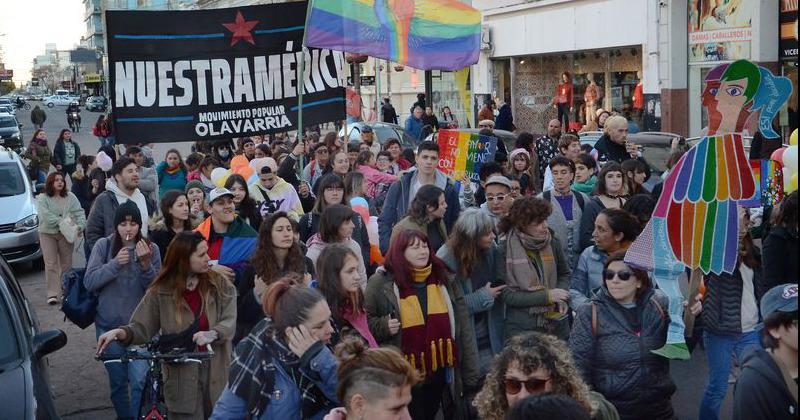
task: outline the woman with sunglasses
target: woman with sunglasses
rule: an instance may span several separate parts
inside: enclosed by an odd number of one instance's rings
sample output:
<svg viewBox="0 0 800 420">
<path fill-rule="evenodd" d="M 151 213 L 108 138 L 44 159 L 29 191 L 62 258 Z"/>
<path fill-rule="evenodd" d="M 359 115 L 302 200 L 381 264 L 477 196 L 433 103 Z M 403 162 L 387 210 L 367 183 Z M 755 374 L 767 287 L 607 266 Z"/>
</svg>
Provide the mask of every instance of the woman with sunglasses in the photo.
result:
<svg viewBox="0 0 800 420">
<path fill-rule="evenodd" d="M 566 345 L 561 341 L 550 335 L 532 332 L 519 335 L 512 338 L 507 342 L 505 347 L 495 358 L 481 390 L 476 397 L 474 404 L 477 408 L 479 418 L 486 420 L 502 420 L 506 418 L 507 413 L 527 397 L 535 395 L 551 394 L 568 396 L 576 401 L 586 413 L 596 420 L 606 420 L 619 419 L 616 410 L 601 394 L 591 391 L 581 378 L 573 363 Z"/>
<path fill-rule="evenodd" d="M 595 245 L 588 247 L 581 253 L 571 276 L 569 305 L 573 312 L 589 301 L 595 290 L 602 286 L 604 265 L 609 255 L 619 251 L 625 251 L 641 232 L 642 228 L 636 218 L 627 211 L 619 209 L 603 209 L 598 216 L 594 224 L 595 228 L 592 235 Z"/>
<path fill-rule="evenodd" d="M 617 409 L 622 420 L 643 419 L 674 419 L 671 397 L 676 388 L 669 374 L 670 360 L 651 352 L 665 345 L 669 326 L 668 299 L 663 293 L 654 289 L 647 272 L 630 266 L 624 262 L 625 251 L 618 251 L 610 256 L 604 266 L 602 287 L 595 293 L 590 304 L 585 304 L 578 309 L 569 342 L 570 349 L 579 372 L 590 387 L 604 395 Z"/>
</svg>

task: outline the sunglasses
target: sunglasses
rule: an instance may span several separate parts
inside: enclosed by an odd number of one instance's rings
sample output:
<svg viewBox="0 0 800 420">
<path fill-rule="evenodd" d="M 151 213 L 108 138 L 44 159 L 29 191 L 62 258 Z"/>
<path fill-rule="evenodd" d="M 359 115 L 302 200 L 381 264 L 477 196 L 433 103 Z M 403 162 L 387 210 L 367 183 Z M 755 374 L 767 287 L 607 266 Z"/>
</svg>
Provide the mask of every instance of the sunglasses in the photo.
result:
<svg viewBox="0 0 800 420">
<path fill-rule="evenodd" d="M 506 195 L 502 194 L 495 196 L 487 196 L 486 199 L 487 202 L 492 202 L 496 201 L 498 202 L 502 202 L 506 199 Z"/>
<path fill-rule="evenodd" d="M 544 392 L 546 385 L 551 379 L 549 378 L 544 380 L 540 379 L 532 378 L 525 381 L 521 381 L 511 378 L 505 378 L 504 382 L 505 386 L 505 390 L 507 394 L 514 395 L 518 394 L 524 385 L 526 391 L 530 394 L 538 394 Z"/>
<path fill-rule="evenodd" d="M 633 275 L 632 271 L 622 270 L 623 271 L 603 270 L 603 276 L 605 280 L 612 280 L 616 276 L 623 281 L 628 281 Z"/>
</svg>

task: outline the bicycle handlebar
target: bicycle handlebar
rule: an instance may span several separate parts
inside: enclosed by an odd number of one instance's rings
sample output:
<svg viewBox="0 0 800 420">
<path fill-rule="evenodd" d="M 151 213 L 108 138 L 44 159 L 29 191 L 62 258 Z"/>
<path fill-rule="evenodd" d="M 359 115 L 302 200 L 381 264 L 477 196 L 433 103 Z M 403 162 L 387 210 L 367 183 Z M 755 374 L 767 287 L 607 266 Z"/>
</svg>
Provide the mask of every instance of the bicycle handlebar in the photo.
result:
<svg viewBox="0 0 800 420">
<path fill-rule="evenodd" d="M 175 363 L 180 363 L 195 362 L 199 363 L 206 359 L 210 359 L 215 354 L 212 352 L 173 352 L 163 353 L 144 350 L 129 350 L 124 353 L 111 355 L 107 354 L 94 355 L 96 360 L 106 362 L 124 362 L 136 360 L 154 360 L 165 361 Z"/>
</svg>

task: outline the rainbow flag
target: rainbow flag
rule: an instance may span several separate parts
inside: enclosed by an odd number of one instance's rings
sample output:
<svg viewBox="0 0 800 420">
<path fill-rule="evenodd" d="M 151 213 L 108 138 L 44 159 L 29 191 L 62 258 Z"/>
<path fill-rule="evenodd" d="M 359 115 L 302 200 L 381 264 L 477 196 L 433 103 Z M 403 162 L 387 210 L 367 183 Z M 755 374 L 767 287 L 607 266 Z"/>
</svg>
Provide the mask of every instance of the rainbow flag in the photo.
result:
<svg viewBox="0 0 800 420">
<path fill-rule="evenodd" d="M 306 46 L 336 50 L 373 56 L 419 69 L 459 70 L 477 62 L 479 53 L 481 16 L 479 11 L 456 0 L 313 0 L 306 28 Z"/>
<path fill-rule="evenodd" d="M 466 173 L 472 181 L 479 182 L 478 172 L 483 164 L 494 160 L 494 156 L 497 149 L 497 138 L 483 135 L 455 130 L 440 130 L 437 135 L 437 142 L 440 148 L 438 169 L 455 180 L 460 181 Z"/>
</svg>

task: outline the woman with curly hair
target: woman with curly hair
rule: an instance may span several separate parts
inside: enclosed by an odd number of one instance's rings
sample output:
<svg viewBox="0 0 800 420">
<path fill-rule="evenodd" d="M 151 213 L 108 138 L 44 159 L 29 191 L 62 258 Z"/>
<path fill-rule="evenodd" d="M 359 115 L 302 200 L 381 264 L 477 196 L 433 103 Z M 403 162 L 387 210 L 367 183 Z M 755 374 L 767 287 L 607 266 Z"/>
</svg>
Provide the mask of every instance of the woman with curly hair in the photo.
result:
<svg viewBox="0 0 800 420">
<path fill-rule="evenodd" d="M 495 359 L 482 387 L 474 402 L 480 418 L 484 420 L 502 420 L 513 407 L 527 397 L 546 393 L 570 396 L 591 416 L 597 420 L 610 420 L 619 418 L 615 408 L 601 394 L 590 391 L 588 386 L 584 383 L 574 365 L 567 347 L 562 341 L 550 335 L 533 332 L 519 335 L 510 339 L 503 350 Z"/>
<path fill-rule="evenodd" d="M 268 286 L 287 273 L 295 273 L 301 276 L 305 276 L 309 281 L 313 272 L 313 265 L 309 259 L 305 257 L 300 245 L 294 238 L 295 233 L 288 215 L 284 211 L 273 214 L 262 223 L 259 233 L 257 247 L 251 259 L 251 264 L 247 266 L 238 287 L 237 304 L 237 330 L 233 342 L 236 343 L 249 333 L 253 326 L 257 324 L 264 316 L 260 308 L 262 304 L 262 297 Z"/>
<path fill-rule="evenodd" d="M 499 229 L 506 238 L 499 246 L 497 264 L 499 280 L 507 285 L 502 294 L 502 298 L 506 305 L 505 338 L 524 332 L 531 331 L 547 332 L 565 339 L 570 335 L 567 314 L 569 297 L 570 269 L 561 244 L 547 224 L 547 220 L 552 210 L 550 202 L 540 198 L 524 197 L 514 201 L 507 215 L 500 221 Z"/>
</svg>

